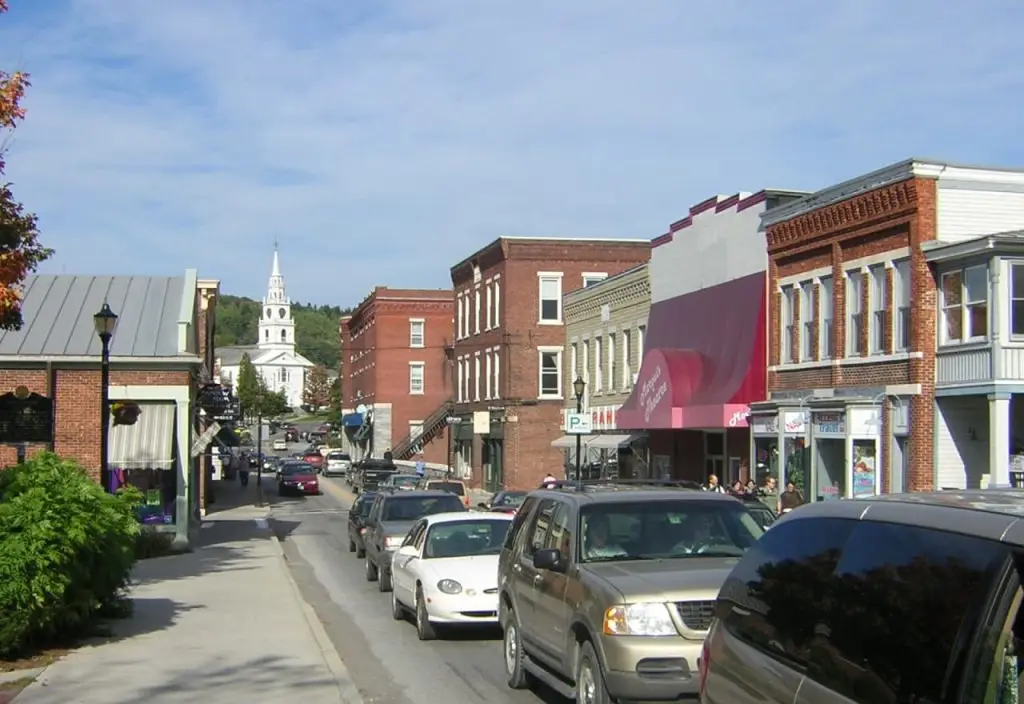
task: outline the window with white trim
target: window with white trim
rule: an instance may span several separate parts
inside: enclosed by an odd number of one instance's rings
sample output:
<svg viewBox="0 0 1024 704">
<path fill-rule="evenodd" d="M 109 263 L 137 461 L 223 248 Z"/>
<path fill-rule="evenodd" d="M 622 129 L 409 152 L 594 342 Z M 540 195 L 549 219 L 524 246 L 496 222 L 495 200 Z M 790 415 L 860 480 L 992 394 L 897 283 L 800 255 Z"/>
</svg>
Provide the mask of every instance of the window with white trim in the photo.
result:
<svg viewBox="0 0 1024 704">
<path fill-rule="evenodd" d="M 801 330 L 800 341 L 800 358 L 803 362 L 812 360 L 815 323 L 815 315 L 813 297 L 814 284 L 810 280 L 799 285 Z"/>
<path fill-rule="evenodd" d="M 463 339 L 463 318 L 464 298 L 460 294 L 457 298 L 456 315 L 456 339 L 459 340 Z"/>
<path fill-rule="evenodd" d="M 539 392 L 537 397 L 554 399 L 562 397 L 562 375 L 561 370 L 563 349 L 559 347 L 538 347 Z"/>
<path fill-rule="evenodd" d="M 492 397 L 492 385 L 493 377 L 492 354 L 489 350 L 485 354 L 485 371 L 486 375 L 485 380 L 485 400 L 490 400 Z"/>
<path fill-rule="evenodd" d="M 888 280 L 885 265 L 877 265 L 869 268 L 869 278 L 871 286 L 869 297 L 870 301 L 871 314 L 869 334 L 871 343 L 870 350 L 872 354 L 886 353 L 885 336 L 887 326 L 889 301 Z"/>
<path fill-rule="evenodd" d="M 590 393 L 591 370 L 590 367 L 590 353 L 591 345 L 589 339 L 584 339 L 582 345 L 581 374 L 583 380 L 585 384 L 585 395 Z"/>
<path fill-rule="evenodd" d="M 464 385 L 464 381 L 465 369 L 463 360 L 461 358 L 457 360 L 456 372 L 457 376 L 457 398 L 458 402 L 465 402 Z"/>
<path fill-rule="evenodd" d="M 486 298 L 485 302 L 486 314 L 486 322 L 485 329 L 488 330 L 492 329 L 493 323 L 493 318 L 492 305 L 493 307 L 492 283 L 486 283 Z"/>
<path fill-rule="evenodd" d="M 638 325 L 637 346 L 637 373 L 639 372 L 645 352 L 646 332 L 646 325 Z"/>
<path fill-rule="evenodd" d="M 471 294 L 468 290 L 465 292 L 464 299 L 465 302 L 464 307 L 464 332 L 463 337 L 467 339 L 470 335 L 472 310 L 471 305 Z"/>
<path fill-rule="evenodd" d="M 481 293 L 479 285 L 474 290 L 474 308 L 475 312 L 474 321 L 474 334 L 479 334 L 481 330 Z"/>
<path fill-rule="evenodd" d="M 594 347 L 593 351 L 594 363 L 594 393 L 599 393 L 603 392 L 603 344 L 601 335 L 594 338 Z"/>
<path fill-rule="evenodd" d="M 464 401 L 469 402 L 470 400 L 470 394 L 471 372 L 469 357 L 465 356 L 462 362 L 464 369 L 463 379 L 464 385 L 464 390 L 463 395 Z"/>
<path fill-rule="evenodd" d="M 599 283 L 608 277 L 608 273 L 598 272 L 587 272 L 582 275 L 583 288 L 585 288 Z"/>
<path fill-rule="evenodd" d="M 609 332 L 607 338 L 607 387 L 609 392 L 614 392 L 616 387 L 616 382 L 618 378 L 618 358 L 616 354 L 616 334 Z"/>
<path fill-rule="evenodd" d="M 473 375 L 474 373 L 474 386 L 473 401 L 481 401 L 481 363 L 480 352 L 477 352 L 474 356 Z"/>
<path fill-rule="evenodd" d="M 834 319 L 834 291 L 833 280 L 831 276 L 825 276 L 820 279 L 818 300 L 819 316 L 819 359 L 829 359 L 835 356 L 833 335 Z"/>
<path fill-rule="evenodd" d="M 942 330 L 943 334 L 942 343 L 949 344 L 985 340 L 988 334 L 988 273 L 986 264 L 945 273 L 941 277 L 941 300 L 943 320 Z"/>
<path fill-rule="evenodd" d="M 501 379 L 500 366 L 500 350 L 496 348 L 493 352 L 493 398 L 497 400 L 501 399 L 501 394 L 500 383 Z"/>
<path fill-rule="evenodd" d="M 570 344 L 570 363 L 565 382 L 567 385 L 571 385 L 580 374 L 578 367 L 579 357 L 578 343 L 574 342 Z"/>
<path fill-rule="evenodd" d="M 423 421 L 409 421 L 409 437 L 412 442 L 412 450 L 414 454 L 418 454 L 422 452 L 422 443 L 414 442 L 423 434 Z"/>
<path fill-rule="evenodd" d="M 539 322 L 550 324 L 560 324 L 562 320 L 562 274 L 539 274 Z"/>
<path fill-rule="evenodd" d="M 410 395 L 420 395 L 424 394 L 425 388 L 425 363 L 421 362 L 409 362 L 409 391 Z"/>
<path fill-rule="evenodd" d="M 627 329 L 623 329 L 622 334 L 622 361 L 621 368 L 622 372 L 621 383 L 621 389 L 626 390 L 631 388 L 633 381 L 631 358 L 632 337 L 631 330 Z"/>
<path fill-rule="evenodd" d="M 863 352 L 861 336 L 864 324 L 863 307 L 863 275 L 859 268 L 847 273 L 845 294 L 847 318 L 846 331 L 846 357 L 862 356 Z"/>
<path fill-rule="evenodd" d="M 425 345 L 425 319 L 410 319 L 410 348 L 423 348 Z"/>
<path fill-rule="evenodd" d="M 796 287 L 791 285 L 783 287 L 781 297 L 782 309 L 780 319 L 782 328 L 780 337 L 781 343 L 780 359 L 782 363 L 794 363 L 794 350 L 796 335 L 795 320 L 796 294 Z"/>
<path fill-rule="evenodd" d="M 894 301 L 893 305 L 894 319 L 894 350 L 899 351 L 909 350 L 910 344 L 910 316 L 911 294 L 911 278 L 910 259 L 905 259 L 894 264 L 893 277 Z"/>
<path fill-rule="evenodd" d="M 495 276 L 493 283 L 493 327 L 496 328 L 500 326 L 500 293 L 501 289 L 499 276 Z"/>
</svg>

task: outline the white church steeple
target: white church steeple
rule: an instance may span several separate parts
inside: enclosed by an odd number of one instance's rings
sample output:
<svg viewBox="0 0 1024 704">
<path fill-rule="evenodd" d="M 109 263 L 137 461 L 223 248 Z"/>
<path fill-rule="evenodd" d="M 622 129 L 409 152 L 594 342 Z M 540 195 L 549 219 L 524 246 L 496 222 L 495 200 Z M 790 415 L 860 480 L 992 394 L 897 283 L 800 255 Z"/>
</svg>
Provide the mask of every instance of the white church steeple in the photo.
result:
<svg viewBox="0 0 1024 704">
<path fill-rule="evenodd" d="M 280 272 L 278 250 L 275 242 L 271 274 L 269 279 L 267 294 L 263 300 L 263 309 L 259 324 L 259 338 L 258 345 L 260 349 L 295 352 L 294 322 L 291 315 L 290 301 L 287 296 L 283 277 Z"/>
</svg>

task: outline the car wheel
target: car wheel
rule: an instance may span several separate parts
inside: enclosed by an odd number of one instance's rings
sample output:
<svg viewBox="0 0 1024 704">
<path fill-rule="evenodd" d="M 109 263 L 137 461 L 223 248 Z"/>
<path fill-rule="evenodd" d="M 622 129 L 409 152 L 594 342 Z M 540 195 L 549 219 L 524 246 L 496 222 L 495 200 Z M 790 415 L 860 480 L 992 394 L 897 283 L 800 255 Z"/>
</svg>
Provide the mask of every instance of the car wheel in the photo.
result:
<svg viewBox="0 0 1024 704">
<path fill-rule="evenodd" d="M 518 618 L 515 612 L 511 611 L 507 617 L 504 631 L 503 646 L 504 661 L 508 687 L 515 689 L 527 689 L 530 684 L 530 676 L 523 664 L 522 642 Z"/>
<path fill-rule="evenodd" d="M 396 592 L 392 589 L 392 615 L 394 620 L 399 621 L 404 620 L 406 616 L 406 612 L 405 608 L 398 599 Z"/>
<path fill-rule="evenodd" d="M 348 542 L 348 552 L 353 553 L 351 552 L 356 552 L 356 546 L 353 540 L 350 539 Z"/>
<path fill-rule="evenodd" d="M 366 558 L 365 557 L 365 547 L 358 547 L 357 545 L 356 552 L 356 557 L 360 559 Z"/>
<path fill-rule="evenodd" d="M 432 640 L 436 638 L 436 631 L 434 625 L 430 622 L 425 600 L 421 587 L 417 587 L 416 598 L 416 612 L 415 610 L 417 635 L 420 641 Z"/>
<path fill-rule="evenodd" d="M 380 569 L 378 572 L 378 592 L 384 593 L 392 591 L 392 583 L 391 574 L 389 569 Z"/>
<path fill-rule="evenodd" d="M 378 579 L 378 571 L 376 567 L 367 556 L 365 559 L 365 573 L 366 581 L 373 582 Z"/>
<path fill-rule="evenodd" d="M 581 704 L 610 704 L 611 700 L 606 690 L 601 666 L 591 643 L 586 641 L 582 647 L 576 669 L 576 696 L 575 700 Z"/>
</svg>

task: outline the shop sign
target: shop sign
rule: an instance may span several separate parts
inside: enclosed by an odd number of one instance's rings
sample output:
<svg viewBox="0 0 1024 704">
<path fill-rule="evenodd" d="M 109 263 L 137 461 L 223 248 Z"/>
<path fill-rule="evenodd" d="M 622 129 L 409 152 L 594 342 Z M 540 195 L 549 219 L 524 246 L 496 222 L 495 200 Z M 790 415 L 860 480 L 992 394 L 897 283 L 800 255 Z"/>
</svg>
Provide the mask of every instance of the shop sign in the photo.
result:
<svg viewBox="0 0 1024 704">
<path fill-rule="evenodd" d="M 771 415 L 760 415 L 752 417 L 751 429 L 753 433 L 758 434 L 777 435 L 779 428 L 779 419 L 777 414 Z"/>
<path fill-rule="evenodd" d="M 607 406 L 591 409 L 591 425 L 594 430 L 616 430 L 616 413 L 617 407 Z"/>
<path fill-rule="evenodd" d="M 732 413 L 727 423 L 727 427 L 731 428 L 742 427 L 747 427 L 750 415 L 749 409 Z"/>
<path fill-rule="evenodd" d="M 802 412 L 786 412 L 784 415 L 784 430 L 786 434 L 802 434 L 806 432 L 806 413 Z"/>
<path fill-rule="evenodd" d="M 656 411 L 668 392 L 668 379 L 663 366 L 659 364 L 654 370 L 650 378 L 644 381 L 639 394 L 639 405 L 644 414 L 645 424 L 649 424 L 651 417 Z"/>
<path fill-rule="evenodd" d="M 18 444 L 23 443 L 50 443 L 53 439 L 53 399 L 29 391 L 27 387 L 19 386 L 13 392 L 0 395 L 0 443 Z"/>
<path fill-rule="evenodd" d="M 814 431 L 816 435 L 845 435 L 846 429 L 845 414 L 841 412 L 814 413 Z"/>
</svg>

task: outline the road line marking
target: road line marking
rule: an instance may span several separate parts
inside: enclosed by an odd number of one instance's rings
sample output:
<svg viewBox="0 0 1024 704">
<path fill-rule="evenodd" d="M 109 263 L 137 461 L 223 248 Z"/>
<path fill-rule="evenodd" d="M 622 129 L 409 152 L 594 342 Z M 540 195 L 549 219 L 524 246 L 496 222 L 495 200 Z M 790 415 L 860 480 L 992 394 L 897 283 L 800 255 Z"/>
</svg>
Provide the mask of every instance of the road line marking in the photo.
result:
<svg viewBox="0 0 1024 704">
<path fill-rule="evenodd" d="M 349 504 L 354 503 L 356 496 L 338 486 L 331 480 L 327 480 L 325 481 L 321 481 L 321 486 L 327 489 L 328 493 L 341 500 Z"/>
</svg>

